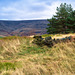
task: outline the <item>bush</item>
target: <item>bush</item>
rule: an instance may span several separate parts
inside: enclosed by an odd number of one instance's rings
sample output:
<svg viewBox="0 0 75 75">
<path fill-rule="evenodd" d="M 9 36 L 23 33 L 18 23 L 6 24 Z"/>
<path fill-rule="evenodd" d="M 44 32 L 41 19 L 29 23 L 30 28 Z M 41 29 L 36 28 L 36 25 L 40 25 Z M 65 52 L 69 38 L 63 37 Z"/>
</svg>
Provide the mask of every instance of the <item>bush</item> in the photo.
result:
<svg viewBox="0 0 75 75">
<path fill-rule="evenodd" d="M 38 44 L 36 45 L 42 46 L 47 45 L 45 46 L 51 47 L 58 43 L 65 42 L 63 43 L 68 42 L 70 42 L 75 40 L 75 39 L 74 35 L 73 37 L 71 36 L 60 39 L 56 39 L 54 38 L 53 40 L 51 36 L 44 38 L 41 37 L 43 36 L 34 36 L 35 40 L 34 38 L 33 43 Z"/>
<path fill-rule="evenodd" d="M 54 46 L 53 45 L 53 41 L 51 37 L 50 35 L 50 37 L 46 37 L 44 41 L 44 44 L 50 47 Z"/>
<path fill-rule="evenodd" d="M 35 40 L 34 38 L 33 44 L 34 43 L 40 46 L 46 45 L 50 47 L 51 47 L 55 44 L 52 43 L 55 41 L 53 41 L 51 36 L 45 38 L 45 39 L 41 37 L 43 36 L 34 36 Z"/>
<path fill-rule="evenodd" d="M 41 37 L 43 36 L 36 36 L 32 37 L 35 38 L 33 42 L 34 43 L 40 46 L 43 46 L 44 45 L 44 41 L 42 40 L 45 39 Z"/>
</svg>

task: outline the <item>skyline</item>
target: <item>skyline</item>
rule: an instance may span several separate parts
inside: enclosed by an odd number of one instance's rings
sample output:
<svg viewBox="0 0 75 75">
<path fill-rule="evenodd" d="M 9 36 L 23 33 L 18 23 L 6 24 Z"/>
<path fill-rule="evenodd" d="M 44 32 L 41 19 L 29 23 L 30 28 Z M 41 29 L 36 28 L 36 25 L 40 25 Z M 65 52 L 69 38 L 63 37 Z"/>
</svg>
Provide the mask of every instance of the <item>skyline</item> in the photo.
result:
<svg viewBox="0 0 75 75">
<path fill-rule="evenodd" d="M 55 13 L 56 12 L 56 8 L 60 6 L 61 3 L 64 3 L 71 4 L 73 9 L 75 10 L 75 6 L 73 5 L 75 5 L 75 1 L 73 0 L 67 0 L 69 1 L 65 0 L 0 0 L 0 20 L 31 20 L 44 19 L 48 19 L 52 17 Z"/>
</svg>

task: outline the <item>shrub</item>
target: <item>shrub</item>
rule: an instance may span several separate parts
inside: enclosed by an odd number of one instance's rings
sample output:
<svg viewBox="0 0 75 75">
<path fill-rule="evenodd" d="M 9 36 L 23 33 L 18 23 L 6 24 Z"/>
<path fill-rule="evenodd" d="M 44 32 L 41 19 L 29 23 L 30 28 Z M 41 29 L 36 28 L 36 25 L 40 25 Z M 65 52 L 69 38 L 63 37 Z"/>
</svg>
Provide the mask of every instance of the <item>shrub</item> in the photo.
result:
<svg viewBox="0 0 75 75">
<path fill-rule="evenodd" d="M 51 36 L 45 38 L 45 39 L 41 37 L 43 36 L 34 36 L 35 40 L 34 38 L 33 43 L 34 43 L 40 46 L 46 45 L 50 47 L 51 47 L 55 44 L 52 43 L 55 41 L 53 41 Z"/>
<path fill-rule="evenodd" d="M 34 43 L 40 46 L 44 45 L 44 41 L 42 40 L 45 39 L 41 37 L 43 36 L 35 36 L 32 38 L 35 38 L 33 42 Z"/>
<path fill-rule="evenodd" d="M 40 46 L 47 45 L 45 46 L 51 47 L 58 43 L 65 42 L 63 43 L 68 42 L 70 42 L 75 40 L 75 39 L 74 35 L 73 37 L 71 36 L 60 39 L 56 39 L 54 38 L 53 40 L 51 36 L 44 38 L 41 37 L 43 36 L 34 36 L 35 40 L 34 38 L 33 43 L 34 43 Z"/>
<path fill-rule="evenodd" d="M 54 46 L 53 45 L 53 41 L 51 36 L 47 37 L 46 37 L 44 41 L 44 44 L 50 47 Z"/>
</svg>

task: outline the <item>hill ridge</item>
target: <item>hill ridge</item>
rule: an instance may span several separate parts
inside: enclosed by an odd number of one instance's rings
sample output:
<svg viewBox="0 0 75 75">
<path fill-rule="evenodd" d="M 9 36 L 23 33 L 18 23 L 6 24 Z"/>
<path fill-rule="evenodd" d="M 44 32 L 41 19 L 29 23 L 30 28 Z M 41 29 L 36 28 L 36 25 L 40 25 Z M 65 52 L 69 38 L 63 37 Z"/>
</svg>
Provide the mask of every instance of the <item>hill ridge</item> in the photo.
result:
<svg viewBox="0 0 75 75">
<path fill-rule="evenodd" d="M 14 20 L 15 21 L 9 20 L 0 20 L 0 35 L 7 36 L 9 36 L 8 32 L 9 33 L 12 35 L 16 35 L 25 36 L 36 34 L 45 34 L 46 32 L 46 30 L 48 22 L 47 20 L 18 20 L 20 21 Z M 7 33 L 5 33 L 6 30 Z"/>
</svg>

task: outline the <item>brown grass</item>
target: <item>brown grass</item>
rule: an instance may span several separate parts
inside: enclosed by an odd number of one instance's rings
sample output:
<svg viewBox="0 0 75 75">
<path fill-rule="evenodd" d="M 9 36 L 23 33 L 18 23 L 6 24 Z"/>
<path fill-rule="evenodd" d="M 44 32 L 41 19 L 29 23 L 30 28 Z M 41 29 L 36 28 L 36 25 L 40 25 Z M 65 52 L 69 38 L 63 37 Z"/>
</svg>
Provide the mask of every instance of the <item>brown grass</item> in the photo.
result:
<svg viewBox="0 0 75 75">
<path fill-rule="evenodd" d="M 14 63 L 16 62 L 19 67 L 17 67 L 15 66 L 16 69 L 15 70 L 11 69 L 8 70 L 4 69 L 3 70 L 0 66 L 0 75 L 75 75 L 75 44 L 74 42 L 64 43 L 59 43 L 54 46 L 51 48 L 50 48 L 46 46 L 40 47 L 32 43 L 33 38 L 27 37 L 15 37 L 17 38 L 13 37 L 12 39 L 7 37 L 8 38 L 0 39 L 0 62 L 4 63 L 8 62 L 10 63 Z"/>
</svg>

